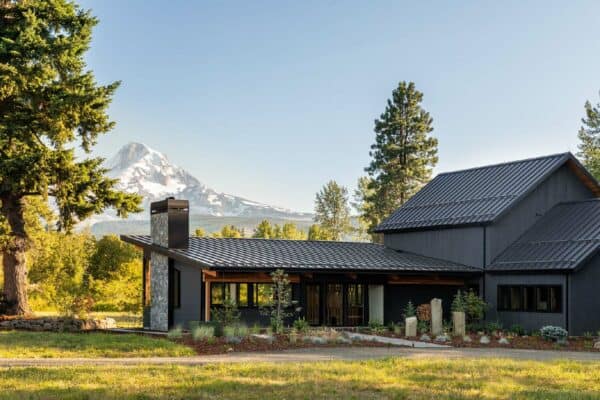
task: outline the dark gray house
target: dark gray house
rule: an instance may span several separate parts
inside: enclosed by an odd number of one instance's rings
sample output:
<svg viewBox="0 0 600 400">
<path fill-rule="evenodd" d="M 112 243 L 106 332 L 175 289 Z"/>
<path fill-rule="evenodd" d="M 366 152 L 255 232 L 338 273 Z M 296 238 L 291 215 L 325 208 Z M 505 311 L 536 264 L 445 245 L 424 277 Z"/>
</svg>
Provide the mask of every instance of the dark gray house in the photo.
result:
<svg viewBox="0 0 600 400">
<path fill-rule="evenodd" d="M 364 325 L 371 321 L 401 321 L 401 310 L 410 299 L 418 305 L 435 297 L 442 298 L 446 313 L 457 289 L 473 288 L 490 303 L 487 320 L 499 320 L 507 326 L 517 323 L 530 330 L 549 324 L 563 326 L 574 334 L 600 329 L 600 296 L 593 290 L 600 282 L 600 215 L 600 185 L 570 153 L 537 158 L 440 174 L 374 230 L 383 235 L 384 245 L 365 243 L 239 239 L 188 238 L 188 206 L 186 201 L 170 199 L 151 205 L 151 236 L 122 236 L 123 240 L 144 248 L 144 325 L 149 328 L 166 331 L 172 325 L 210 319 L 210 308 L 218 307 L 227 296 L 236 300 L 247 323 L 264 322 L 258 310 L 266 301 L 265 290 L 270 281 L 269 272 L 281 268 L 289 274 L 294 296 L 301 307 L 302 313 L 311 324 L 341 326 Z"/>
</svg>

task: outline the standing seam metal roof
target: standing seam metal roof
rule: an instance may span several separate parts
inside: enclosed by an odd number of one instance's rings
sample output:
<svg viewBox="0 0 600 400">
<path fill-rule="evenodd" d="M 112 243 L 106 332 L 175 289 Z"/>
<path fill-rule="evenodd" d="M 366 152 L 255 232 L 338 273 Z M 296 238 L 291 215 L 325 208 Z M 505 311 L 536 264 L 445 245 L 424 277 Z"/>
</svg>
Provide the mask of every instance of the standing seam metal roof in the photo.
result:
<svg viewBox="0 0 600 400">
<path fill-rule="evenodd" d="M 313 270 L 390 271 L 429 272 L 482 272 L 480 269 L 451 262 L 393 250 L 382 245 L 370 243 L 286 240 L 215 238 L 206 238 L 190 237 L 188 249 L 174 249 L 160 248 L 171 256 L 198 264 L 203 267 L 222 269 L 273 269 L 277 268 Z M 153 247 L 150 235 L 123 235 L 122 240 L 144 247 Z"/>
<path fill-rule="evenodd" d="M 563 153 L 553 155 L 469 169 L 439 174 L 381 224 L 375 228 L 374 232 L 386 232 L 422 228 L 446 226 L 489 223 L 497 218 L 521 198 L 532 190 L 550 174 L 571 159 L 577 166 L 581 166 L 571 153 Z M 591 178 L 597 187 L 597 182 Z M 589 174 L 582 168 L 585 174 Z"/>
<path fill-rule="evenodd" d="M 486 270 L 495 271 L 530 270 L 571 270 L 579 267 L 600 248 L 600 199 L 592 199 L 585 201 L 562 203 L 554 207 L 539 220 L 520 238 L 497 257 Z"/>
</svg>

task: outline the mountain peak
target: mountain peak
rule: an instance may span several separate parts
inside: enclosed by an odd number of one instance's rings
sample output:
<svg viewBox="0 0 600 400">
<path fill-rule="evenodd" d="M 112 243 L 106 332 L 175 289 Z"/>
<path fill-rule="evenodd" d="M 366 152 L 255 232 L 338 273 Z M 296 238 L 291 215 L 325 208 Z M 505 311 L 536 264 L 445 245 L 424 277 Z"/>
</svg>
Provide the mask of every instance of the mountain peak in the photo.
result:
<svg viewBox="0 0 600 400">
<path fill-rule="evenodd" d="M 108 175 L 119 180 L 118 187 L 122 190 L 140 195 L 144 198 L 143 207 L 147 209 L 150 202 L 163 199 L 170 196 L 186 199 L 190 201 L 190 211 L 195 214 L 205 214 L 217 216 L 253 216 L 304 219 L 310 218 L 310 214 L 301 213 L 252 201 L 236 196 L 217 192 L 207 187 L 184 169 L 170 162 L 165 155 L 141 143 L 131 142 L 121 148 L 106 164 L 109 171 Z"/>
</svg>

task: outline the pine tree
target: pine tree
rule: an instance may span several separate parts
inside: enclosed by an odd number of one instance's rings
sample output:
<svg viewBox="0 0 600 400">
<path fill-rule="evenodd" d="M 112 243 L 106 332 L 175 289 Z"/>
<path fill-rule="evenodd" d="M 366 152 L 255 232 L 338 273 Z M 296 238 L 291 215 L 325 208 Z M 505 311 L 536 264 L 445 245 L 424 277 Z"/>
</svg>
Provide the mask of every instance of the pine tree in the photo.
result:
<svg viewBox="0 0 600 400">
<path fill-rule="evenodd" d="M 371 179 L 368 187 L 369 191 L 365 199 L 368 212 L 362 216 L 369 222 L 369 229 L 373 228 L 396 209 L 403 204 L 430 179 L 432 171 L 438 160 L 437 155 L 437 140 L 429 135 L 433 130 L 431 116 L 420 106 L 424 95 L 416 89 L 414 83 L 400 82 L 398 86 L 392 93 L 392 98 L 388 99 L 386 109 L 379 119 L 375 120 L 375 142 L 371 147 L 370 155 L 372 160 L 369 166 L 365 169 Z"/>
<path fill-rule="evenodd" d="M 25 314 L 30 312 L 27 295 L 27 271 L 25 257 L 30 238 L 26 230 L 24 216 L 27 197 L 54 198 L 58 211 L 58 228 L 69 231 L 76 222 L 113 206 L 119 215 L 126 216 L 128 212 L 139 211 L 140 197 L 115 190 L 116 180 L 106 177 L 101 158 L 88 157 L 99 136 L 111 130 L 113 125 L 106 112 L 118 82 L 103 86 L 97 84 L 92 73 L 86 69 L 84 54 L 90 45 L 92 29 L 98 20 L 68 0 L 42 0 L 10 1 L 2 0 L 0 4 L 0 172 L 0 213 L 9 228 L 7 244 L 3 249 L 4 293 L 11 314 Z M 74 151 L 76 144 L 82 148 L 85 157 L 77 158 Z"/>
<path fill-rule="evenodd" d="M 332 240 L 341 240 L 344 235 L 350 232 L 352 228 L 350 222 L 350 209 L 348 203 L 348 192 L 346 188 L 337 184 L 334 180 L 330 180 L 316 195 L 315 204 L 315 215 L 314 219 L 316 223 L 320 224 L 320 228 L 328 233 Z"/>
<path fill-rule="evenodd" d="M 578 157 L 580 157 L 584 165 L 592 174 L 595 178 L 600 180 L 600 103 L 596 104 L 596 106 L 592 106 L 591 102 L 587 101 L 585 104 L 585 117 L 581 119 L 583 125 L 578 132 L 578 136 L 580 140 Z"/>
</svg>

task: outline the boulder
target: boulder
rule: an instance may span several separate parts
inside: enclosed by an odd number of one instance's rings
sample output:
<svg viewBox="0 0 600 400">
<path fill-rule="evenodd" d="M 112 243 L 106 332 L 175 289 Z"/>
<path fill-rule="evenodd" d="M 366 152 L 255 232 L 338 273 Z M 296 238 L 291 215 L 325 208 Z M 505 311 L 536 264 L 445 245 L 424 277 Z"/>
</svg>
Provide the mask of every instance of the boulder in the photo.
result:
<svg viewBox="0 0 600 400">
<path fill-rule="evenodd" d="M 443 334 L 442 335 L 438 335 L 435 339 L 435 342 L 441 343 L 445 343 L 451 340 L 450 339 L 448 336 L 447 336 Z"/>
<path fill-rule="evenodd" d="M 345 344 L 347 345 L 352 344 L 352 340 L 351 340 L 348 338 L 343 336 L 339 336 L 335 339 L 335 343 L 340 344 Z"/>
<path fill-rule="evenodd" d="M 600 350 L 600 341 L 596 341 L 593 346 L 594 349 L 596 349 Z"/>
<path fill-rule="evenodd" d="M 274 336 L 266 334 L 251 334 L 250 337 L 258 340 L 265 341 L 269 343 L 273 343 L 274 341 Z"/>
<path fill-rule="evenodd" d="M 509 345 L 510 343 L 508 339 L 504 337 L 503 337 L 498 340 L 498 344 L 503 345 Z"/>
<path fill-rule="evenodd" d="M 420 338 L 419 340 L 422 341 L 429 342 L 431 341 L 431 337 L 429 335 L 425 334 L 423 334 Z"/>
<path fill-rule="evenodd" d="M 442 300 L 435 298 L 431 300 L 431 334 L 434 336 L 440 336 L 443 332 L 443 319 Z"/>
<path fill-rule="evenodd" d="M 301 339 L 305 342 L 313 344 L 317 344 L 322 345 L 327 344 L 327 339 L 322 337 L 316 336 L 306 336 Z"/>
<path fill-rule="evenodd" d="M 452 311 L 453 329 L 453 335 L 456 336 L 465 336 L 466 332 L 466 322 L 465 313 L 460 311 L 454 311 L 453 313 Z"/>
<path fill-rule="evenodd" d="M 479 342 L 481 343 L 479 344 L 486 344 L 486 345 L 490 343 L 490 338 L 487 336 L 485 335 L 481 337 Z"/>
<path fill-rule="evenodd" d="M 405 321 L 405 328 L 406 332 L 405 332 L 407 337 L 416 337 L 417 335 L 417 328 L 418 322 L 416 317 L 407 317 Z"/>
</svg>

